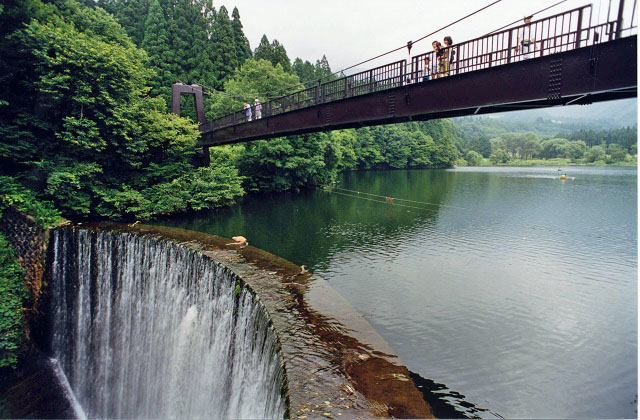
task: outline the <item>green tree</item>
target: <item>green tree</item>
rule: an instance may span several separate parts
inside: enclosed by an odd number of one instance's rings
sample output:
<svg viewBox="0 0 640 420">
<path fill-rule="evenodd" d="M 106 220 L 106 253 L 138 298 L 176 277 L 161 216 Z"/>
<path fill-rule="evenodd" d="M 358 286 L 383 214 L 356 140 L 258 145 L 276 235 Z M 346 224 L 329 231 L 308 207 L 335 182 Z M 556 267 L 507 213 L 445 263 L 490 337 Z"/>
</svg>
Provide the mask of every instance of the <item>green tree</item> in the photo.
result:
<svg viewBox="0 0 640 420">
<path fill-rule="evenodd" d="M 450 120 L 436 120 L 418 123 L 419 129 L 432 138 L 435 143 L 434 150 L 430 159 L 431 163 L 431 167 L 440 168 L 451 167 L 455 161 L 459 158 L 459 153 L 455 145 L 457 138 L 456 127 Z"/>
<path fill-rule="evenodd" d="M 327 80 L 335 79 L 332 74 L 332 71 L 328 61 L 325 54 L 321 59 L 316 61 L 315 68 L 315 74 L 316 78 Z"/>
<path fill-rule="evenodd" d="M 116 19 L 126 31 L 129 36 L 136 45 L 140 46 L 143 40 L 145 33 L 145 23 L 149 7 L 149 0 L 122 0 L 120 1 L 112 1 L 105 7 L 107 11 L 113 14 Z"/>
<path fill-rule="evenodd" d="M 281 91 L 288 87 L 295 86 L 302 88 L 296 75 L 284 71 L 281 66 L 274 67 L 269 61 L 262 59 L 248 59 L 233 75 L 224 85 L 224 94 L 215 94 L 207 110 L 207 118 L 217 118 L 242 109 L 243 102 L 249 102 L 257 98 L 263 103 L 267 100 L 266 93 Z"/>
<path fill-rule="evenodd" d="M 23 67 L 21 91 L 13 93 L 10 99 L 15 105 L 10 113 L 3 115 L 3 132 L 13 133 L 0 140 L 0 172 L 15 176 L 38 192 L 41 197 L 52 201 L 69 217 L 145 218 L 158 213 L 155 200 L 160 198 L 152 193 L 163 185 L 178 181 L 194 170 L 193 163 L 198 131 L 188 120 L 166 113 L 166 103 L 160 98 L 147 98 L 147 84 L 151 73 L 145 66 L 146 54 L 134 46 L 120 27 L 101 9 L 89 9 L 67 0 L 47 22 L 34 21 L 11 37 Z M 195 181 L 200 178 L 213 187 L 217 178 L 205 170 L 195 173 Z M 215 206 L 211 201 L 203 200 L 207 206 Z M 235 186 L 241 183 L 236 173 Z M 191 203 L 179 209 L 191 209 Z M 242 193 L 236 189 L 231 195 Z"/>
<path fill-rule="evenodd" d="M 263 34 L 259 44 L 254 51 L 254 60 L 264 60 L 274 63 L 272 62 L 273 54 L 272 47 L 266 35 L 267 34 Z"/>
<path fill-rule="evenodd" d="M 359 169 L 371 169 L 381 167 L 386 162 L 382 152 L 383 148 L 377 141 L 373 133 L 373 127 L 367 127 L 356 130 L 357 143 L 355 145 L 355 152 L 357 160 L 357 165 Z"/>
<path fill-rule="evenodd" d="M 572 141 L 567 144 L 565 149 L 564 156 L 574 161 L 582 158 L 587 149 L 586 142 L 579 140 L 581 141 Z"/>
<path fill-rule="evenodd" d="M 607 148 L 607 153 L 610 157 L 609 161 L 612 163 L 624 161 L 627 155 L 627 149 L 621 145 L 616 143 L 611 143 Z"/>
<path fill-rule="evenodd" d="M 233 30 L 236 53 L 239 66 L 242 65 L 247 59 L 252 57 L 251 49 L 248 40 L 245 35 L 243 31 L 243 26 L 240 20 L 240 15 L 237 7 L 234 7 L 232 14 L 232 26 Z"/>
<path fill-rule="evenodd" d="M 271 62 L 275 65 L 280 64 L 286 72 L 291 72 L 291 63 L 286 51 L 285 47 L 276 40 L 274 39 L 272 42 L 272 54 L 273 54 Z"/>
<path fill-rule="evenodd" d="M 285 47 L 280 42 L 274 39 L 270 44 L 265 34 L 261 39 L 260 43 L 254 52 L 254 58 L 257 60 L 263 59 L 271 62 L 274 66 L 281 65 L 284 71 L 288 72 L 292 71 L 290 59 L 287 55 Z"/>
<path fill-rule="evenodd" d="M 214 43 L 213 54 L 214 60 L 213 65 L 215 77 L 217 84 L 216 88 L 220 88 L 225 80 L 230 77 L 238 66 L 238 56 L 236 50 L 236 46 L 232 24 L 226 8 L 221 6 L 216 15 L 216 19 L 212 31 L 212 36 Z"/>
<path fill-rule="evenodd" d="M 564 157 L 567 155 L 568 148 L 570 142 L 566 139 L 558 138 L 551 139 L 542 141 L 541 146 L 540 156 L 546 159 Z"/>
<path fill-rule="evenodd" d="M 465 157 L 465 158 L 469 165 L 474 166 L 479 166 L 482 162 L 482 155 L 472 150 L 470 151 L 469 151 Z"/>
<path fill-rule="evenodd" d="M 491 162 L 495 164 L 506 163 L 510 160 L 510 157 L 507 151 L 503 149 L 499 148 L 495 150 L 494 150 L 490 156 L 490 158 Z"/>
<path fill-rule="evenodd" d="M 606 153 L 604 147 L 600 146 L 593 146 L 585 152 L 584 158 L 588 162 L 604 161 L 606 157 Z"/>
<path fill-rule="evenodd" d="M 358 164 L 356 152 L 356 146 L 358 141 L 356 132 L 352 129 L 348 129 L 346 130 L 335 130 L 330 132 L 331 142 L 339 148 L 339 154 L 341 158 L 337 169 L 340 171 L 347 171 L 356 169 Z"/>
<path fill-rule="evenodd" d="M 246 184 L 249 191 L 273 191 L 278 192 L 313 187 L 334 182 L 337 175 L 339 152 L 337 147 L 326 133 L 317 133 L 279 138 L 268 141 L 257 141 L 249 143 L 244 154 L 239 158 L 238 165 L 241 174 L 247 178 Z"/>
<path fill-rule="evenodd" d="M 162 94 L 166 101 L 170 100 L 171 86 L 176 80 L 171 68 L 170 57 L 172 55 L 166 16 L 160 4 L 159 0 L 150 0 L 148 16 L 145 25 L 145 31 L 141 46 L 147 53 L 149 58 L 148 65 L 154 69 L 155 73 L 150 81 L 152 87 L 151 94 L 155 96 Z"/>
<path fill-rule="evenodd" d="M 298 76 L 300 80 L 306 87 L 310 87 L 316 85 L 318 77 L 316 75 L 316 69 L 312 63 L 307 60 L 304 61 L 298 57 L 294 61 L 292 65 L 292 71 Z"/>
<path fill-rule="evenodd" d="M 474 135 L 466 144 L 462 151 L 474 151 L 480 154 L 484 157 L 489 157 L 491 153 L 491 143 L 487 135 Z"/>
</svg>

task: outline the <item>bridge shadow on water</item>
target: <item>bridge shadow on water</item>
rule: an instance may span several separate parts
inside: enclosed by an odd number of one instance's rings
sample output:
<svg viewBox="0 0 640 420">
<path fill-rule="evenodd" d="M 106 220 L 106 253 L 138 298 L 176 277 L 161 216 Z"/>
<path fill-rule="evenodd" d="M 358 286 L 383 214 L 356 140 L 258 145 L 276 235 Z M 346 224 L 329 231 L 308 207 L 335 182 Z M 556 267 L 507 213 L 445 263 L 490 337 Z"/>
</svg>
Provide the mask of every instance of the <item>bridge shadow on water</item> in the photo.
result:
<svg viewBox="0 0 640 420">
<path fill-rule="evenodd" d="M 466 396 L 450 389 L 445 385 L 438 383 L 430 379 L 423 378 L 418 374 L 410 371 L 410 375 L 416 386 L 422 393 L 424 398 L 430 405 L 436 418 L 452 418 L 456 419 L 473 418 L 504 418 L 498 414 L 491 412 L 489 409 L 480 407 L 475 404 L 465 400 Z"/>
</svg>

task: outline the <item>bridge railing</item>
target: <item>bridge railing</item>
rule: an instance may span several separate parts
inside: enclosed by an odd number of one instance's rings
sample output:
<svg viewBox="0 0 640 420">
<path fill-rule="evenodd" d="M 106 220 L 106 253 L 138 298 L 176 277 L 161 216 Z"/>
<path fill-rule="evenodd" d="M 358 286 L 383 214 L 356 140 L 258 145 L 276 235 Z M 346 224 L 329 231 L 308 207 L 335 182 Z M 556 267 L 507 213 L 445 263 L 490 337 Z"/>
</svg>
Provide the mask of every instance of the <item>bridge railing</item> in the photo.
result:
<svg viewBox="0 0 640 420">
<path fill-rule="evenodd" d="M 431 51 L 411 57 L 410 63 L 405 59 L 313 86 L 284 96 L 271 99 L 262 105 L 262 117 L 266 118 L 287 112 L 388 89 L 439 77 L 450 76 L 498 66 L 538 57 L 554 54 L 613 40 L 627 32 L 632 33 L 636 27 L 632 25 L 628 28 L 619 28 L 617 20 L 591 26 L 592 14 L 592 5 L 587 5 L 526 24 L 466 41 L 448 48 L 450 64 L 448 72 L 440 73 L 435 51 Z M 245 111 L 239 111 L 232 114 L 216 119 L 201 126 L 203 132 L 247 122 Z M 255 119 L 255 108 L 252 113 Z"/>
<path fill-rule="evenodd" d="M 264 118 L 312 106 L 387 89 L 403 85 L 404 73 L 406 66 L 406 60 L 401 60 L 368 70 L 320 84 L 283 96 L 271 99 L 262 105 L 262 117 Z M 216 119 L 202 125 L 200 130 L 207 131 L 230 126 L 249 121 L 245 109 Z M 256 118 L 255 106 L 252 106 L 252 120 Z"/>
<path fill-rule="evenodd" d="M 410 81 L 421 81 L 425 76 L 432 78 L 465 73 L 515 62 L 536 57 L 562 52 L 589 45 L 589 37 L 584 35 L 589 33 L 591 17 L 592 5 L 588 5 L 526 24 L 460 43 L 448 48 L 448 54 L 450 62 L 448 74 L 442 74 L 439 70 L 435 50 L 412 57 L 412 62 L 408 71 L 411 75 Z"/>
</svg>

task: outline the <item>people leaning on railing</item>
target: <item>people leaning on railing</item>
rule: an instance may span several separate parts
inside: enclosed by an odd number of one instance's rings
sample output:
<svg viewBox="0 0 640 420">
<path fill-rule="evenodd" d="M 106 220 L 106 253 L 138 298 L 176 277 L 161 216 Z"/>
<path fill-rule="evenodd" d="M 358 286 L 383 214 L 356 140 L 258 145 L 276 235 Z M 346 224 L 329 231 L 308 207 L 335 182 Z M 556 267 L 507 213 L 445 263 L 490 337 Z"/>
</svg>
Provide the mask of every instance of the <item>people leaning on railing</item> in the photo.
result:
<svg viewBox="0 0 640 420">
<path fill-rule="evenodd" d="M 422 81 L 427 81 L 431 79 L 431 68 L 430 59 L 428 55 L 424 57 L 424 65 L 423 76 Z"/>
<path fill-rule="evenodd" d="M 433 64 L 433 69 L 432 73 L 435 79 L 442 77 L 441 72 L 442 67 L 441 66 L 442 59 L 445 53 L 444 48 L 443 50 L 442 45 L 439 41 L 435 40 L 432 42 L 432 46 L 435 53 L 435 60 Z"/>
<path fill-rule="evenodd" d="M 446 75 L 453 74 L 453 70 L 452 68 L 455 61 L 455 57 L 456 53 L 455 48 L 454 50 L 452 46 L 453 44 L 451 36 L 445 36 L 444 39 L 444 43 L 446 47 L 448 59 L 447 62 L 447 71 Z"/>
<path fill-rule="evenodd" d="M 261 119 L 262 115 L 262 106 L 259 101 L 256 97 L 254 106 L 255 110 L 255 118 L 256 120 Z"/>
<path fill-rule="evenodd" d="M 523 59 L 528 59 L 532 57 L 532 54 L 535 50 L 535 29 L 532 35 L 531 26 L 531 22 L 532 16 L 526 16 L 524 20 L 525 25 L 518 29 L 517 36 L 517 43 L 514 49 L 517 54 L 521 54 Z"/>
<path fill-rule="evenodd" d="M 245 113 L 246 119 L 247 117 L 247 122 L 253 121 L 252 120 L 252 111 L 250 106 L 246 103 L 243 104 L 243 105 Z"/>
</svg>

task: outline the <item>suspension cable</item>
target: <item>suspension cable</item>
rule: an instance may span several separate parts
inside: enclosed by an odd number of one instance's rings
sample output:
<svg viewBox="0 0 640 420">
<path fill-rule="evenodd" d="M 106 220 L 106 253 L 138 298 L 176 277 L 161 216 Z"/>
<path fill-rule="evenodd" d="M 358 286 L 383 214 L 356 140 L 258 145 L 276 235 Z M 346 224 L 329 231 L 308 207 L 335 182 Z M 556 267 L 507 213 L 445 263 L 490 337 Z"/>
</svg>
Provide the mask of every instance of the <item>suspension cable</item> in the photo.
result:
<svg viewBox="0 0 640 420">
<path fill-rule="evenodd" d="M 501 27 L 490 32 L 483 36 L 487 36 L 506 28 L 516 23 L 520 22 L 523 19 L 521 18 L 518 19 L 508 24 Z M 533 16 L 537 14 L 541 13 L 562 3 L 566 2 L 568 0 L 562 0 L 552 5 L 526 16 Z"/>
<path fill-rule="evenodd" d="M 265 93 L 254 95 L 248 95 L 244 96 L 228 94 L 225 92 L 217 90 L 199 83 L 198 84 L 209 90 L 225 95 L 231 98 L 244 100 L 249 97 L 260 96 L 267 98 L 267 100 L 274 99 L 285 96 L 287 90 L 295 88 L 300 88 L 300 84 L 303 86 L 310 82 L 320 82 L 327 79 L 332 76 L 342 74 L 346 71 L 392 53 L 406 48 L 407 44 L 396 48 L 368 59 L 334 72 L 330 74 L 317 79 L 311 79 L 302 81 L 297 85 L 293 85 L 285 87 L 270 93 L 277 93 L 274 97 Z M 460 18 L 428 34 L 423 36 L 415 41 L 409 41 L 408 44 L 412 46 L 421 41 L 470 17 L 502 1 L 503 0 L 495 0 L 495 1 Z M 544 8 L 531 14 L 532 15 L 538 14 L 543 12 L 567 1 L 568 0 L 562 0 L 552 5 Z M 521 19 L 517 20 L 490 32 L 484 36 L 495 33 L 520 21 Z M 276 95 L 285 91 L 284 95 Z"/>
<path fill-rule="evenodd" d="M 325 80 L 332 76 L 339 74 L 358 66 L 369 62 L 405 48 L 408 46 L 405 43 L 404 45 L 358 63 L 334 72 L 321 78 L 308 80 L 301 82 L 303 85 L 309 82 L 312 82 Z M 495 0 L 495 1 L 486 6 L 476 10 L 473 12 L 430 33 L 421 37 L 415 41 L 410 41 L 412 46 L 428 37 L 433 35 L 480 12 L 502 1 L 503 0 Z M 295 86 L 292 86 L 283 88 L 275 92 L 278 93 Z"/>
</svg>

